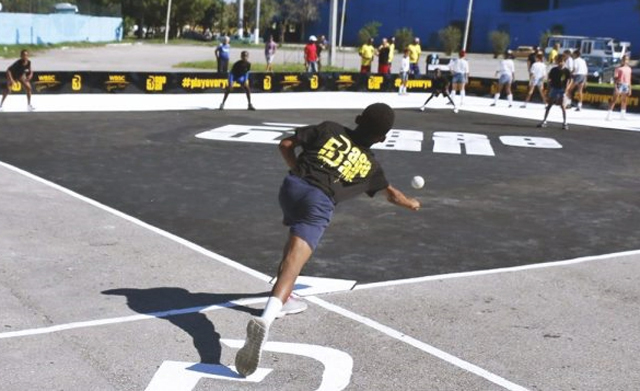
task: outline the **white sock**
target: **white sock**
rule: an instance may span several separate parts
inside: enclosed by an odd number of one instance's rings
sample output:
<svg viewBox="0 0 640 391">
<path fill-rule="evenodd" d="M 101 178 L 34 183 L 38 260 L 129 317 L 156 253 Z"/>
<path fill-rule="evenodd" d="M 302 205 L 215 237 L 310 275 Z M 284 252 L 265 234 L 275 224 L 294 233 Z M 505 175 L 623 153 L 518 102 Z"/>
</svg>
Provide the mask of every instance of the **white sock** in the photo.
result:
<svg viewBox="0 0 640 391">
<path fill-rule="evenodd" d="M 501 94 L 498 93 L 494 94 L 494 102 L 492 103 L 497 104 L 498 99 L 499 100 L 500 95 Z"/>
<path fill-rule="evenodd" d="M 466 94 L 464 88 L 460 93 L 461 98 L 460 99 L 460 105 L 462 105 L 463 104 L 464 98 Z"/>
<path fill-rule="evenodd" d="M 513 95 L 511 94 L 509 94 L 507 98 L 508 98 L 509 105 L 511 106 L 513 101 Z"/>
<path fill-rule="evenodd" d="M 280 299 L 272 295 L 268 300 L 262 313 L 261 318 L 265 320 L 269 325 L 273 322 L 282 309 L 284 303 Z"/>
<path fill-rule="evenodd" d="M 578 104 L 578 108 L 580 108 L 581 110 L 582 106 L 582 102 L 579 102 Z"/>
</svg>

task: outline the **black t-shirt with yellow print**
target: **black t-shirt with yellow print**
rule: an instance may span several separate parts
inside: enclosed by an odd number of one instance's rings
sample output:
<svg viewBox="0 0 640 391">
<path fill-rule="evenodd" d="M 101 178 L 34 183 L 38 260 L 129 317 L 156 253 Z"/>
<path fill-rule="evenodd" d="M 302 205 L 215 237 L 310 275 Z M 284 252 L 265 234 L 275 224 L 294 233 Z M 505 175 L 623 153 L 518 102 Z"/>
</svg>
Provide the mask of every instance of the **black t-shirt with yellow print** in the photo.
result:
<svg viewBox="0 0 640 391">
<path fill-rule="evenodd" d="M 297 157 L 297 166 L 293 173 L 324 191 L 336 204 L 365 192 L 372 198 L 378 191 L 385 189 L 389 185 L 385 177 L 384 172 L 369 148 L 356 144 L 350 136 L 351 130 L 337 123 L 328 121 L 320 124 L 300 128 L 296 130 L 296 137 L 303 150 Z"/>
</svg>

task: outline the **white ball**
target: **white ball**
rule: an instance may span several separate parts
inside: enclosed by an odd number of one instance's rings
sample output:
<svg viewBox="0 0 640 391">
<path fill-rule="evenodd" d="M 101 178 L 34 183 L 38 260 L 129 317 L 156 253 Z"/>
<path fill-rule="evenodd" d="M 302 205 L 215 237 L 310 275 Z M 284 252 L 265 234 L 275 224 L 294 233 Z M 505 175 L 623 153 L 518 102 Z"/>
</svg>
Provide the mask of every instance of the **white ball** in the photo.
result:
<svg viewBox="0 0 640 391">
<path fill-rule="evenodd" d="M 420 189 L 424 187 L 425 183 L 425 181 L 423 177 L 421 176 L 415 176 L 412 178 L 411 185 L 414 189 Z"/>
</svg>

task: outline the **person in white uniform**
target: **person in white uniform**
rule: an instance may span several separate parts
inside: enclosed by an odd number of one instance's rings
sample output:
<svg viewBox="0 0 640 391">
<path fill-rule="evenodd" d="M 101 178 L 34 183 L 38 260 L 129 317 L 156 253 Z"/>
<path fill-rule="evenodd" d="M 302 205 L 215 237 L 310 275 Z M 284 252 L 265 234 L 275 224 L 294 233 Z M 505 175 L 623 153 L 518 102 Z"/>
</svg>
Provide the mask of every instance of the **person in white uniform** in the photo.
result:
<svg viewBox="0 0 640 391">
<path fill-rule="evenodd" d="M 540 53 L 535 56 L 536 61 L 531 65 L 529 73 L 530 75 L 529 84 L 529 88 L 527 96 L 521 108 L 526 108 L 527 103 L 529 102 L 536 88 L 537 88 L 544 103 L 546 106 L 547 101 L 544 89 L 544 84 L 546 80 L 546 67 L 544 63 L 544 56 Z"/>
<path fill-rule="evenodd" d="M 458 105 L 460 107 L 463 103 L 465 95 L 465 86 L 468 82 L 469 72 L 469 64 L 466 58 L 466 53 L 464 49 L 459 52 L 459 57 L 452 59 L 449 65 L 450 70 L 452 75 L 453 94 L 454 96 L 457 90 L 460 96 L 460 101 Z"/>
<path fill-rule="evenodd" d="M 576 96 L 574 96 L 578 101 L 576 111 L 580 111 L 582 107 L 583 97 L 583 91 L 586 84 L 588 72 L 588 67 L 586 61 L 582 58 L 579 50 L 576 50 L 573 54 L 572 82 L 570 87 L 567 92 L 567 97 L 571 98 L 573 93 L 577 88 Z"/>
<path fill-rule="evenodd" d="M 504 58 L 500 61 L 499 66 L 496 72 L 496 76 L 498 77 L 498 87 L 497 91 L 494 95 L 494 100 L 491 106 L 496 106 L 502 91 L 504 90 L 508 100 L 509 107 L 512 107 L 513 97 L 511 89 L 511 85 L 515 78 L 515 65 L 513 59 L 513 55 L 511 51 L 507 50 L 504 55 Z"/>
</svg>

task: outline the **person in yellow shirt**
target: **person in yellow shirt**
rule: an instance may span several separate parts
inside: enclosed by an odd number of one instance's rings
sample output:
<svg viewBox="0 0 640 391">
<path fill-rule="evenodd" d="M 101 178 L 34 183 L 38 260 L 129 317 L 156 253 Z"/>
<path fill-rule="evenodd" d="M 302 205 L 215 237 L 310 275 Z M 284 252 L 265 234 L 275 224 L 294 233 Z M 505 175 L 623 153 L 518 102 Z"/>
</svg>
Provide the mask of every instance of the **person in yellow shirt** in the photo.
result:
<svg viewBox="0 0 640 391">
<path fill-rule="evenodd" d="M 392 65 L 394 57 L 395 49 L 395 37 L 391 36 L 393 37 L 389 37 L 388 41 L 389 43 L 389 64 Z"/>
<path fill-rule="evenodd" d="M 415 76 L 419 76 L 420 74 L 419 64 L 419 60 L 421 53 L 420 39 L 415 36 L 413 44 L 408 45 L 407 49 L 408 48 L 410 52 L 409 58 L 410 62 L 410 74 L 413 74 Z"/>
<path fill-rule="evenodd" d="M 550 52 L 548 58 L 548 63 L 551 64 L 555 64 L 559 53 L 560 45 L 559 43 L 556 43 Z"/>
<path fill-rule="evenodd" d="M 375 55 L 376 50 L 373 45 L 374 41 L 374 38 L 369 38 L 367 42 L 362 45 L 359 50 L 359 54 L 361 58 L 361 68 L 360 73 L 371 73 L 371 65 L 373 61 Z"/>
</svg>

